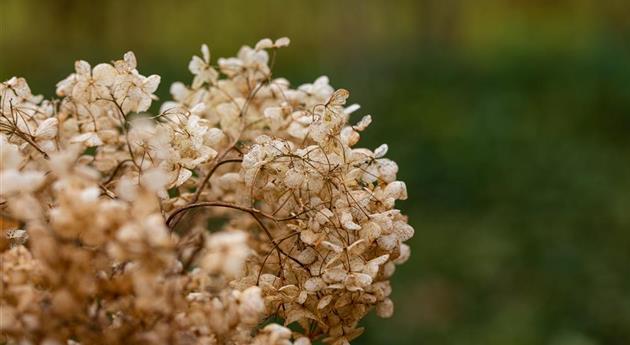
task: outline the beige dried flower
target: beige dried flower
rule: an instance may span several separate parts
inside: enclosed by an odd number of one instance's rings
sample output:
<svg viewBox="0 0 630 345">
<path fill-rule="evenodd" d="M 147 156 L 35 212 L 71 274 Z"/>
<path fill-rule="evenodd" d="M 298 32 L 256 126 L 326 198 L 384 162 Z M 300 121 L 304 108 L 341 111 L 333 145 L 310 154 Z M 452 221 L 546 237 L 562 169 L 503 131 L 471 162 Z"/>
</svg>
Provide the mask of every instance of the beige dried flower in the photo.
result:
<svg viewBox="0 0 630 345">
<path fill-rule="evenodd" d="M 346 104 L 350 92 L 331 87 L 327 76 L 292 89 L 286 79 L 273 77 L 268 63 L 290 39 L 261 39 L 254 47 L 242 47 L 235 58 L 219 58 L 213 67 L 206 44 L 187 66 L 194 77 L 190 86 L 174 82 L 170 90 L 174 100 L 163 103 L 156 116 L 129 116 L 149 110 L 161 77 L 140 75 L 135 55 L 130 51 L 120 60 L 91 67 L 87 61 L 76 61 L 75 72 L 57 84 L 58 102 L 33 95 L 24 78 L 14 78 L 0 84 L 0 191 L 2 276 L 0 294 L 0 342 L 11 344 L 213 344 L 308 345 L 315 340 L 346 345 L 364 331 L 357 323 L 372 309 L 383 318 L 393 314 L 389 277 L 411 256 L 407 242 L 415 231 L 394 204 L 408 197 L 405 183 L 396 179 L 398 165 L 386 158 L 387 144 L 372 150 L 354 147 L 373 119 L 369 114 L 351 126 L 348 117 L 360 107 Z M 283 325 L 266 321 L 282 319 Z"/>
</svg>

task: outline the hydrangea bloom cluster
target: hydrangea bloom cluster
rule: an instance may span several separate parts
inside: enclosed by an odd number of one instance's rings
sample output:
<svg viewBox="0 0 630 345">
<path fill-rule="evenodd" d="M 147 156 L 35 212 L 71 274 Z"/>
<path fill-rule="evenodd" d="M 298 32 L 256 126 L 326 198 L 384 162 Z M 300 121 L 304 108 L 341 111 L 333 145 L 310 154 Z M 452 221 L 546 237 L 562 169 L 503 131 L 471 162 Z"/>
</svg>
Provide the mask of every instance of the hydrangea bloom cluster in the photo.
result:
<svg viewBox="0 0 630 345">
<path fill-rule="evenodd" d="M 405 183 L 396 180 L 397 164 L 386 158 L 386 144 L 373 150 L 354 147 L 372 119 L 368 114 L 355 124 L 348 123 L 358 105 L 345 106 L 349 91 L 332 89 L 326 76 L 293 89 L 288 80 L 271 76 L 277 49 L 290 44 L 288 38 L 260 40 L 254 47 L 242 46 L 236 57 L 222 58 L 213 65 L 207 45 L 189 63 L 193 84 L 174 83 L 170 90 L 174 100 L 163 103 L 157 115 L 148 114 L 161 77 L 140 75 L 133 52 L 126 53 L 122 60 L 90 66 L 86 61 L 76 61 L 74 72 L 57 84 L 57 100 L 34 96 L 23 78 L 13 78 L 0 84 L 0 190 L 2 278 L 0 282 L 0 342 L 11 344 L 213 344 L 306 345 L 317 339 L 332 344 L 347 344 L 363 332 L 358 322 L 373 308 L 381 318 L 393 315 L 389 277 L 411 255 L 407 242 L 415 232 L 394 203 L 407 198 Z"/>
</svg>

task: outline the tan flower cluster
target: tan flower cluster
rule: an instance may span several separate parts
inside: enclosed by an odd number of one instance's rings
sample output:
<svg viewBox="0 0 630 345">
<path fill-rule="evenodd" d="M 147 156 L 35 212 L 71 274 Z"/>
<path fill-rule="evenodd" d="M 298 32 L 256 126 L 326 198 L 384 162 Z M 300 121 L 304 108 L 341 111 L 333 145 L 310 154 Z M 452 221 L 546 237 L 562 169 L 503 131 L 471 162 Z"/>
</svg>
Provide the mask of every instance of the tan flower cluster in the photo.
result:
<svg viewBox="0 0 630 345">
<path fill-rule="evenodd" d="M 345 106 L 349 91 L 332 89 L 326 77 L 293 89 L 286 79 L 273 77 L 272 70 L 278 49 L 289 44 L 287 37 L 276 40 L 263 39 L 253 47 L 242 47 L 236 57 L 222 58 L 212 65 L 208 46 L 202 45 L 201 56 L 194 56 L 188 67 L 195 77 L 190 86 L 175 82 L 170 89 L 174 100 L 163 103 L 157 116 L 148 113 L 161 77 L 140 75 L 133 52 L 126 53 L 122 60 L 90 66 L 86 61 L 75 62 L 75 72 L 57 84 L 57 101 L 33 95 L 24 79 L 15 77 L 0 84 L 0 196 L 2 277 L 0 283 L 0 342 L 10 344 L 215 344 L 306 345 L 317 339 L 332 344 L 347 344 L 363 332 L 358 322 L 373 308 L 379 316 L 388 317 L 394 313 L 389 278 L 411 253 L 407 242 L 415 232 L 394 203 L 407 198 L 405 183 L 396 180 L 397 164 L 386 158 L 386 144 L 373 150 L 353 147 L 372 120 L 369 114 L 353 125 L 347 122 L 358 105 Z"/>
</svg>

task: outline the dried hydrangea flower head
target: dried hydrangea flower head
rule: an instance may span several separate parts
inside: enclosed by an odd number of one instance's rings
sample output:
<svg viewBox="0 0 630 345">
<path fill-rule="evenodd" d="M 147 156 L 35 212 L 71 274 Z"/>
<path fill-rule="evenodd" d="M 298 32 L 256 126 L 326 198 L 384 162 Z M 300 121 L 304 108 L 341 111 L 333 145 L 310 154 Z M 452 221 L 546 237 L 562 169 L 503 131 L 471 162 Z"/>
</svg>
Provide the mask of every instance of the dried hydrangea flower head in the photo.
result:
<svg viewBox="0 0 630 345">
<path fill-rule="evenodd" d="M 212 62 L 206 44 L 188 66 L 194 77 L 190 86 L 177 82 L 170 87 L 173 100 L 163 103 L 157 116 L 145 113 L 153 103 L 160 76 L 139 74 L 135 55 L 128 51 L 121 60 L 92 66 L 83 60 L 75 62 L 75 72 L 57 84 L 58 101 L 33 95 L 24 79 L 15 77 L 0 84 L 0 190 L 2 279 L 0 293 L 0 341 L 10 344 L 308 344 L 319 339 L 331 344 L 347 344 L 363 332 L 358 323 L 372 308 L 382 318 L 393 315 L 389 277 L 411 255 L 407 242 L 415 232 L 394 203 L 407 198 L 406 184 L 396 179 L 398 165 L 386 158 L 387 144 L 372 150 L 355 146 L 372 119 L 368 114 L 355 124 L 348 122 L 357 105 L 347 105 L 348 90 L 331 88 L 327 76 L 293 89 L 286 79 L 273 77 L 272 66 L 278 49 L 290 44 L 287 38 L 261 40 L 253 47 L 243 46 L 236 56 Z"/>
</svg>

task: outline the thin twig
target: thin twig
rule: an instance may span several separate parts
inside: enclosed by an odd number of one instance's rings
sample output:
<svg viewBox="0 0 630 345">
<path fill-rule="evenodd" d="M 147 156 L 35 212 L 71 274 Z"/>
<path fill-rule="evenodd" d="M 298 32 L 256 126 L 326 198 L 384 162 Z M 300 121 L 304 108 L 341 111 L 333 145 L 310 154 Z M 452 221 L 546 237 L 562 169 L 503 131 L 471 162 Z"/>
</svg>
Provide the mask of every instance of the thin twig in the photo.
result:
<svg viewBox="0 0 630 345">
<path fill-rule="evenodd" d="M 229 149 L 223 152 L 219 158 L 218 162 L 213 164 L 209 171 L 205 176 L 202 182 L 197 189 L 190 204 L 197 202 L 203 190 L 209 181 L 209 180 L 216 170 L 222 165 L 228 163 L 238 163 L 242 162 L 242 159 L 231 159 L 221 160 L 226 156 L 229 151 Z"/>
<path fill-rule="evenodd" d="M 266 218 L 268 218 L 277 221 L 282 221 L 255 208 L 250 208 L 226 202 L 218 201 L 212 201 L 210 202 L 201 202 L 187 205 L 180 208 L 172 212 L 169 216 L 166 221 L 167 226 L 173 228 L 177 225 L 177 221 L 174 222 L 175 217 L 179 214 L 190 209 L 202 207 L 218 207 L 229 208 L 246 212 L 252 214 L 259 214 Z"/>
<path fill-rule="evenodd" d="M 166 223 L 172 230 L 178 222 L 171 224 L 173 220 L 178 214 L 192 208 L 203 207 L 218 207 L 229 208 L 249 213 L 263 230 L 269 239 L 278 251 L 295 262 L 302 267 L 306 269 L 305 265 L 298 260 L 284 252 L 279 246 L 269 230 L 258 216 L 261 216 L 276 221 L 282 221 L 259 210 L 258 209 L 245 207 L 225 202 L 217 201 L 212 202 L 203 202 L 185 206 L 174 211 L 167 219 Z"/>
</svg>

